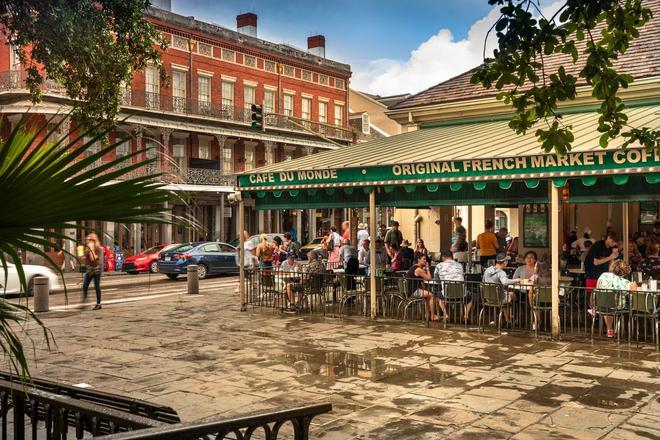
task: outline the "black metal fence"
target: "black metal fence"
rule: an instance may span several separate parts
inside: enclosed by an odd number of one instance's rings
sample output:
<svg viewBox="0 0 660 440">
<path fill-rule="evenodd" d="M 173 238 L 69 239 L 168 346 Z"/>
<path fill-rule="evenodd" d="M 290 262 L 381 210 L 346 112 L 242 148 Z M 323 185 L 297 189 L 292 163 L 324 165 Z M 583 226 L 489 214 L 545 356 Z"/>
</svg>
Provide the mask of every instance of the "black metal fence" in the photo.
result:
<svg viewBox="0 0 660 440">
<path fill-rule="evenodd" d="M 431 325 L 431 315 L 437 315 L 438 325 L 459 327 L 463 329 L 533 332 L 537 334 L 551 334 L 552 292 L 550 286 L 521 284 L 505 286 L 480 282 L 480 274 L 466 274 L 467 281 L 454 281 L 406 279 L 403 272 L 379 274 L 376 278 L 376 309 L 379 317 L 405 321 L 425 321 Z M 370 316 L 371 306 L 370 278 L 366 273 L 348 274 L 342 269 L 328 269 L 322 273 L 308 273 L 304 269 L 293 272 L 271 269 L 246 270 L 245 286 L 248 303 L 256 307 L 270 308 L 275 312 L 318 313 L 338 316 L 347 315 Z M 593 292 L 581 285 L 579 278 L 561 282 L 559 293 L 560 332 L 565 336 L 606 337 L 605 316 L 616 316 L 614 325 L 618 339 L 658 344 L 660 293 L 641 291 L 609 293 L 603 288 Z M 613 296 L 621 307 L 612 308 Z M 600 298 L 603 304 L 594 303 L 592 298 Z M 433 293 L 436 299 L 429 301 L 428 293 Z"/>
</svg>

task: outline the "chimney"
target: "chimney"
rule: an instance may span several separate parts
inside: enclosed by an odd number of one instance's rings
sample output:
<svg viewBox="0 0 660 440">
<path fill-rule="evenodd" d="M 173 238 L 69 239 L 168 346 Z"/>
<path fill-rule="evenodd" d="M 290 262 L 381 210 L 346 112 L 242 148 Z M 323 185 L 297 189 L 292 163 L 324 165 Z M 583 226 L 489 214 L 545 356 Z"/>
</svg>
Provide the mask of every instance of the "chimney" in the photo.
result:
<svg viewBox="0 0 660 440">
<path fill-rule="evenodd" d="M 322 35 L 317 35 L 309 37 L 307 40 L 308 44 L 308 52 L 312 54 L 320 57 L 325 58 L 325 37 Z"/>
<path fill-rule="evenodd" d="M 257 15 L 253 13 L 244 13 L 236 17 L 237 23 L 237 31 L 242 34 L 247 35 L 254 37 L 257 37 Z"/>
</svg>

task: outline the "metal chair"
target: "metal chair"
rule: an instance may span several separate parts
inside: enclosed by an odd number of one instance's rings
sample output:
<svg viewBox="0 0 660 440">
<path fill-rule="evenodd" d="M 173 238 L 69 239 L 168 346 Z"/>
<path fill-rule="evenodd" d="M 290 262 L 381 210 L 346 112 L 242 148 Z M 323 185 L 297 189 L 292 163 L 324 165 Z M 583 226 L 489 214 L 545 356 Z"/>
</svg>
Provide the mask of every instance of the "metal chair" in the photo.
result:
<svg viewBox="0 0 660 440">
<path fill-rule="evenodd" d="M 306 275 L 311 279 L 305 285 L 301 294 L 301 305 L 306 303 L 308 305 L 310 314 L 313 313 L 313 297 L 319 296 L 318 301 L 323 311 L 324 316 L 326 312 L 325 303 L 325 291 L 327 274 L 323 273 L 310 273 Z"/>
<path fill-rule="evenodd" d="M 281 304 L 280 310 L 284 309 L 284 302 L 283 297 L 285 294 L 277 288 L 277 284 L 275 278 L 275 274 L 271 271 L 260 270 L 260 284 L 259 282 L 260 290 L 259 296 L 260 302 L 264 301 L 268 302 L 272 298 L 273 312 L 278 308 L 276 304 Z"/>
<path fill-rule="evenodd" d="M 538 330 L 540 326 L 540 322 L 535 322 L 534 311 L 542 311 L 544 312 L 552 310 L 552 290 L 551 286 L 539 286 L 536 292 L 530 305 L 531 311 L 532 316 L 531 317 L 532 322 L 536 324 L 534 331 L 535 331 L 535 337 L 538 337 Z"/>
<path fill-rule="evenodd" d="M 595 288 L 592 292 L 595 315 L 592 321 L 591 330 L 591 339 L 593 342 L 594 329 L 595 323 L 598 317 L 603 316 L 613 316 L 615 321 L 614 327 L 617 335 L 617 343 L 620 343 L 620 320 L 627 311 L 625 304 L 625 300 L 628 294 L 628 291 L 619 291 Z"/>
<path fill-rule="evenodd" d="M 402 298 L 403 301 L 398 305 L 397 310 L 397 317 L 402 309 L 402 317 L 405 322 L 408 312 L 412 307 L 421 305 L 423 308 L 424 318 L 428 321 L 428 315 L 425 304 L 426 300 L 425 298 L 415 297 L 410 296 L 417 288 L 413 286 L 423 280 L 419 278 L 408 278 L 404 277 L 405 294 Z"/>
<path fill-rule="evenodd" d="M 481 283 L 480 288 L 481 298 L 482 304 L 478 320 L 478 329 L 484 332 L 484 327 L 482 324 L 483 315 L 486 309 L 489 308 L 494 309 L 497 313 L 497 321 L 498 333 L 501 333 L 501 325 L 504 308 L 509 306 L 508 302 L 505 300 L 506 296 L 506 292 L 504 290 L 502 285 L 497 284 Z"/>
<path fill-rule="evenodd" d="M 339 302 L 339 311 L 340 317 L 343 313 L 343 309 L 352 298 L 357 306 L 359 293 L 357 287 L 357 283 L 353 283 L 352 287 L 349 282 L 348 276 L 344 274 L 340 274 L 337 278 L 339 279 L 340 286 L 342 290 L 342 296 Z"/>
<path fill-rule="evenodd" d="M 639 319 L 650 319 L 652 324 L 652 341 L 660 348 L 660 343 L 659 332 L 660 310 L 656 305 L 656 295 L 650 292 L 643 292 L 633 291 L 629 293 L 630 297 L 629 335 L 629 345 L 631 341 L 633 329 L 636 327 L 636 338 L 639 343 Z M 645 323 L 644 327 L 646 336 L 647 325 Z"/>
<path fill-rule="evenodd" d="M 460 315 L 464 324 L 465 328 L 467 328 L 467 322 L 465 314 L 466 300 L 466 293 L 465 284 L 460 281 L 443 281 L 442 286 L 445 303 L 445 305 L 449 311 L 449 306 L 454 306 L 458 304 L 462 305 Z"/>
</svg>

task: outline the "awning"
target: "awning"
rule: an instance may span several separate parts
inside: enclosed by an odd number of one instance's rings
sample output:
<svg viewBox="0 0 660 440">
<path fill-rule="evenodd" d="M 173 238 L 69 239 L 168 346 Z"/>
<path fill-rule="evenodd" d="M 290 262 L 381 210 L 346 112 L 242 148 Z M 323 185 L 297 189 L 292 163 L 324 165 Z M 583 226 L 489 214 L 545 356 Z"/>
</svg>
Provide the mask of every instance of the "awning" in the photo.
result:
<svg viewBox="0 0 660 440">
<path fill-rule="evenodd" d="M 536 187 L 541 180 L 554 179 L 559 187 L 570 178 L 596 178 L 602 176 L 641 174 L 660 172 L 660 159 L 657 155 L 634 147 L 622 152 L 620 148 L 625 139 L 617 138 L 611 142 L 608 151 L 599 147 L 598 114 L 592 111 L 565 115 L 562 123 L 572 126 L 575 138 L 573 151 L 563 158 L 552 154 L 539 154 L 541 150 L 533 131 L 517 137 L 505 121 L 483 122 L 442 126 L 420 130 L 309 156 L 260 168 L 239 176 L 239 188 L 243 191 L 273 191 L 374 186 L 382 186 L 478 183 L 477 189 L 493 181 L 503 189 L 516 181 L 526 180 L 526 186 Z M 660 129 L 660 105 L 641 105 L 627 110 L 630 125 Z"/>
</svg>

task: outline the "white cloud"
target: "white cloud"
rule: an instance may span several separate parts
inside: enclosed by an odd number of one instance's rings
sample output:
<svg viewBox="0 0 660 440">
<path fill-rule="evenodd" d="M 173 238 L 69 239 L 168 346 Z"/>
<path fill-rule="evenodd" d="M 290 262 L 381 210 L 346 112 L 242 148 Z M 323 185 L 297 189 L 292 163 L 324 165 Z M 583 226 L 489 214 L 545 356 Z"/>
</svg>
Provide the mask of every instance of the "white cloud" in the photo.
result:
<svg viewBox="0 0 660 440">
<path fill-rule="evenodd" d="M 485 38 L 488 31 L 500 15 L 499 8 L 494 8 L 483 18 L 475 22 L 470 28 L 466 38 L 456 41 L 450 30 L 442 29 L 410 53 L 409 60 L 380 59 L 369 61 L 363 69 L 356 65 L 351 83 L 353 88 L 370 93 L 388 95 L 408 92 L 417 93 L 479 65 L 483 59 Z M 541 12 L 549 18 L 563 1 L 555 1 L 544 6 Z M 496 45 L 496 38 L 492 32 L 486 45 L 486 54 L 491 54 Z"/>
</svg>

